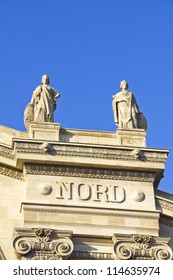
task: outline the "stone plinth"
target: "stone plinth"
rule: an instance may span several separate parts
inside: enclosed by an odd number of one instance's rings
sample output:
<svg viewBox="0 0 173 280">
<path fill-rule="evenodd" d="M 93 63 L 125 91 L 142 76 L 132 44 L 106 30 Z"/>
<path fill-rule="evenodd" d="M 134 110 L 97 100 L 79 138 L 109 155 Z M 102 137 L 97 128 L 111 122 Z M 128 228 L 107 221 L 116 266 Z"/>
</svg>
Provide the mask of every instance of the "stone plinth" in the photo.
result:
<svg viewBox="0 0 173 280">
<path fill-rule="evenodd" d="M 61 125 L 58 123 L 49 123 L 47 122 L 45 123 L 31 122 L 29 128 L 29 137 L 32 139 L 50 140 L 53 141 L 59 141 L 59 133 Z"/>
<path fill-rule="evenodd" d="M 146 147 L 146 131 L 143 129 L 122 129 L 118 128 L 116 132 L 117 141 L 117 145 L 128 146 L 145 147 Z"/>
</svg>

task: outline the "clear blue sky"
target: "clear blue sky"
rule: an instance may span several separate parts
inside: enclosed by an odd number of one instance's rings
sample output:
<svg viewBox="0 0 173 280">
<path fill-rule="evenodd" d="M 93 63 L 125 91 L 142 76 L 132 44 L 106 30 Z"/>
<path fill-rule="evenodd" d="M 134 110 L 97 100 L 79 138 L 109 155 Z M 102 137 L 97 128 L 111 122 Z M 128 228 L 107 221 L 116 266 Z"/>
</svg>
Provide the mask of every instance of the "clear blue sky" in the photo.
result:
<svg viewBox="0 0 173 280">
<path fill-rule="evenodd" d="M 140 109 L 145 115 L 148 121 L 147 146 L 151 148 L 169 148 L 170 152 L 166 166 L 165 177 L 161 182 L 159 189 L 173 193 L 173 114 L 173 0 L 42 0 L 0 0 L 0 32 L 1 36 L 0 51 L 1 66 L 0 71 L 1 83 L 0 124 L 19 130 L 25 130 L 23 122 L 23 114 L 25 107 L 31 98 L 32 92 L 40 83 L 42 74 L 50 74 L 51 84 L 61 95 L 55 115 L 55 121 L 61 123 L 62 127 L 109 131 L 115 131 L 116 127 L 113 120 L 112 105 L 112 95 L 119 91 L 119 82 L 125 78 L 129 83 L 129 90 L 134 93 L 138 102 Z"/>
</svg>

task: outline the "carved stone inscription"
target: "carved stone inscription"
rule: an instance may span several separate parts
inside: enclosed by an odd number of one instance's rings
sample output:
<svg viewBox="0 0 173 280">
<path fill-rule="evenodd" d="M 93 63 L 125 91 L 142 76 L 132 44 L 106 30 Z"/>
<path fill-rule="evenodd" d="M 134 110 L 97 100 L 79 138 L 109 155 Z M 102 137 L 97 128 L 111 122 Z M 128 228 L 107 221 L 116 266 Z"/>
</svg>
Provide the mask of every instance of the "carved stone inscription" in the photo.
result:
<svg viewBox="0 0 173 280">
<path fill-rule="evenodd" d="M 26 194 L 26 200 L 31 202 L 51 204 L 54 205 L 63 205 L 95 207 L 104 208 L 108 208 L 133 209 L 154 210 L 155 208 L 154 200 L 151 185 L 151 183 L 145 182 L 137 182 L 118 180 L 99 179 L 93 178 L 78 178 L 61 176 L 57 176 L 27 175 Z"/>
<path fill-rule="evenodd" d="M 109 185 L 110 186 L 99 184 L 88 184 L 82 183 L 66 182 L 68 183 L 62 182 L 57 182 L 57 194 L 56 198 L 59 199 L 66 199 L 70 200 L 77 199 L 82 201 L 86 201 L 91 200 L 97 202 L 102 202 L 100 201 L 107 202 L 120 203 L 124 201 L 125 199 L 125 191 L 123 187 L 119 186 Z"/>
</svg>

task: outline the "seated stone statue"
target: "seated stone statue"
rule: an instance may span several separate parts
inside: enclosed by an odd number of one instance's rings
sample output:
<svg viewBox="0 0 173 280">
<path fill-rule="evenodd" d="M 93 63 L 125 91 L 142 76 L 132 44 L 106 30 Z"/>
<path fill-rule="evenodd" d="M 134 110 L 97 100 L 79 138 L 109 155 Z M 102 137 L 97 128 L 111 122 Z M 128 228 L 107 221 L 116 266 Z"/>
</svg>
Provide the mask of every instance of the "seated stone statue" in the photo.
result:
<svg viewBox="0 0 173 280">
<path fill-rule="evenodd" d="M 43 75 L 42 78 L 42 84 L 35 89 L 32 95 L 31 101 L 27 106 L 24 113 L 24 120 L 26 128 L 28 129 L 29 124 L 31 121 L 40 122 L 54 122 L 54 112 L 56 108 L 56 99 L 60 97 L 60 94 L 56 92 L 57 91 L 49 86 L 50 80 L 48 75 Z"/>
<path fill-rule="evenodd" d="M 123 80 L 120 84 L 120 88 L 122 91 L 114 95 L 112 103 L 114 116 L 114 121 L 118 128 L 132 129 L 136 128 L 141 129 L 147 129 L 147 122 L 144 116 L 140 111 L 134 95 L 133 94 L 133 93 L 127 91 L 128 87 L 128 85 L 127 81 Z"/>
</svg>

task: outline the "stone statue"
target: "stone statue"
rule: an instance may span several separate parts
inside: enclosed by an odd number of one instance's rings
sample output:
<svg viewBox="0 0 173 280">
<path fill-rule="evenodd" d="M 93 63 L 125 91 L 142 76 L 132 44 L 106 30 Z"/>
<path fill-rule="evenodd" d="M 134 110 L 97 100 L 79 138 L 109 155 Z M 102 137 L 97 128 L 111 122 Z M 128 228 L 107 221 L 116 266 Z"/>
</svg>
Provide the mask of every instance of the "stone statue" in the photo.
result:
<svg viewBox="0 0 173 280">
<path fill-rule="evenodd" d="M 48 75 L 43 75 L 41 80 L 42 84 L 35 89 L 32 95 L 31 101 L 27 106 L 24 113 L 24 120 L 26 128 L 28 129 L 30 121 L 41 122 L 54 122 L 54 112 L 56 108 L 56 99 L 60 97 L 60 94 L 56 92 L 57 91 L 49 86 L 50 80 Z"/>
<path fill-rule="evenodd" d="M 136 128 L 140 129 L 147 129 L 147 122 L 143 114 L 139 110 L 138 104 L 137 103 L 135 97 L 132 92 L 128 92 L 127 89 L 128 89 L 128 85 L 127 81 L 123 80 L 122 82 L 121 80 L 120 86 L 121 92 L 117 93 L 118 94 L 113 95 L 113 99 L 112 103 L 114 116 L 114 121 L 118 128 L 132 129 Z"/>
</svg>

